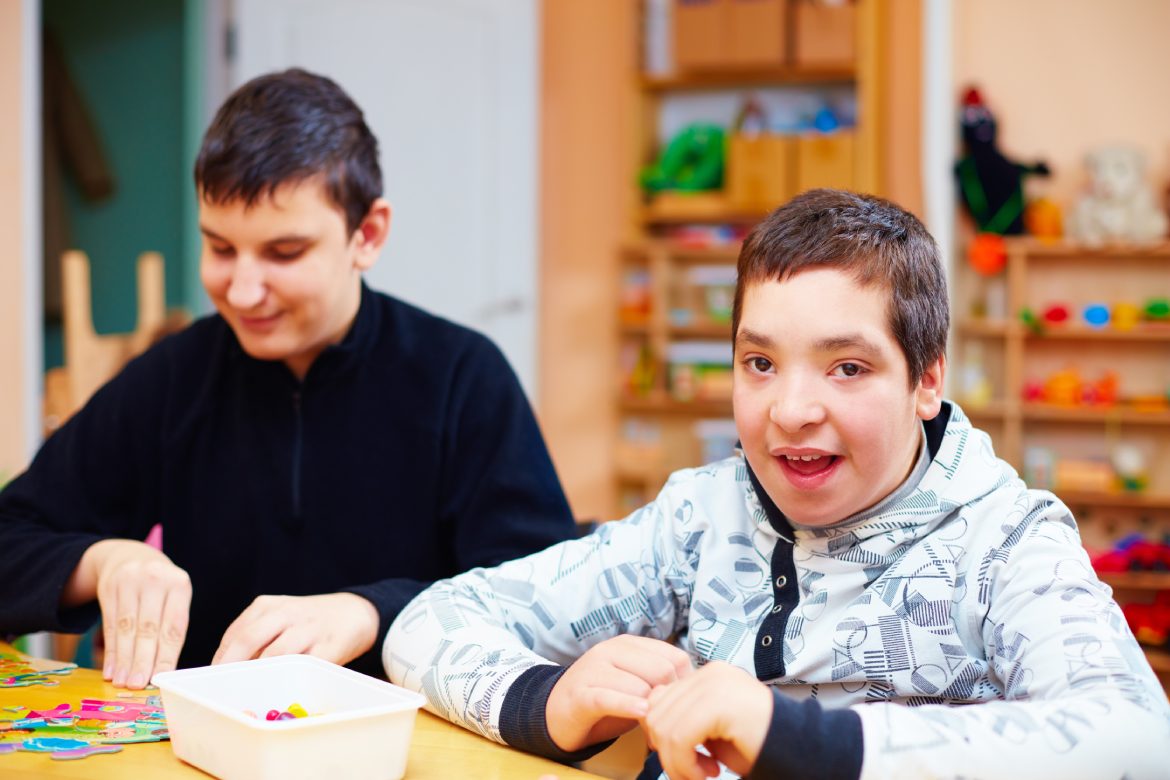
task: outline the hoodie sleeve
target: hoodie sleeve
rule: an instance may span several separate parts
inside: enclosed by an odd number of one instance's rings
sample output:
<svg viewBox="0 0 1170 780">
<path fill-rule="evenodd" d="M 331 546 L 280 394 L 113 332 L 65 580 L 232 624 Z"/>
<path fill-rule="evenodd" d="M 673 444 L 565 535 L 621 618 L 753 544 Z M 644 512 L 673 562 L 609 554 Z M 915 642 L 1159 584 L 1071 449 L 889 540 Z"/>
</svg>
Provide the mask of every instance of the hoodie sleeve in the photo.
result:
<svg viewBox="0 0 1170 780">
<path fill-rule="evenodd" d="M 1170 778 L 1170 704 L 1107 587 L 1095 577 L 1069 511 L 1048 494 L 1034 493 L 1035 501 L 1021 523 L 1007 529 L 1005 541 L 976 562 L 974 619 L 982 621 L 983 651 L 990 665 L 988 673 L 1004 693 L 1004 699 L 959 707 L 933 704 L 911 707 L 888 703 L 859 705 L 852 708 L 861 718 L 864 747 L 862 778 L 909 777 L 1052 778 Z"/>
<path fill-rule="evenodd" d="M 555 750 L 544 727 L 544 705 L 561 670 L 594 645 L 619 634 L 635 634 L 665 640 L 677 631 L 694 579 L 695 551 L 676 548 L 671 524 L 679 502 L 669 484 L 656 501 L 623 520 L 605 524 L 592 534 L 491 569 L 477 569 L 433 585 L 407 606 L 392 625 L 383 648 L 384 665 L 391 681 L 424 694 L 432 711 L 486 737 L 560 760 L 576 758 Z"/>
</svg>

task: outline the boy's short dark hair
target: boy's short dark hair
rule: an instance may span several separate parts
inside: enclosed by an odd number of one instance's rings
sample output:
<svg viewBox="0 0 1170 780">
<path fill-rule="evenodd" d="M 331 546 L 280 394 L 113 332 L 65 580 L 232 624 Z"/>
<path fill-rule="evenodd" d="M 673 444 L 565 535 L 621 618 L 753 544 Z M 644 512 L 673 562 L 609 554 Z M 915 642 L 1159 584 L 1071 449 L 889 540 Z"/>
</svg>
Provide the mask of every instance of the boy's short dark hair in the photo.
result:
<svg viewBox="0 0 1170 780">
<path fill-rule="evenodd" d="M 262 196 L 271 196 L 280 185 L 298 182 L 323 173 L 327 195 L 345 214 L 348 234 L 356 230 L 383 188 L 376 139 L 365 122 L 362 111 L 336 83 L 327 78 L 296 68 L 257 77 L 238 88 L 221 106 L 204 137 L 194 168 L 195 183 L 201 198 L 218 205 L 240 199 L 249 206 Z"/>
<path fill-rule="evenodd" d="M 912 387 L 920 380 L 927 366 L 945 353 L 949 322 L 949 307 L 946 280 L 936 243 L 919 219 L 895 204 L 877 197 L 832 189 L 817 189 L 804 192 L 770 213 L 745 239 L 738 260 L 738 273 L 733 312 L 733 337 L 737 336 L 746 286 L 768 280 L 782 281 L 803 270 L 816 267 L 835 267 L 850 272 L 861 285 L 880 284 L 890 291 L 889 317 L 891 329 L 907 360 Z"/>
</svg>

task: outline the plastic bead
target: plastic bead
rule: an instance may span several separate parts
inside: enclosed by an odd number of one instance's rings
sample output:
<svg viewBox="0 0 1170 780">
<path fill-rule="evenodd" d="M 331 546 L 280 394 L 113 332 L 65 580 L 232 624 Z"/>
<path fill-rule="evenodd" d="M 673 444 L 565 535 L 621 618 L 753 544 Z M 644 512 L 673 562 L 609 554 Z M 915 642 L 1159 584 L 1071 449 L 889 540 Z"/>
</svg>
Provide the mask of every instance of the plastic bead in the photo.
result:
<svg viewBox="0 0 1170 780">
<path fill-rule="evenodd" d="M 265 718 L 266 720 L 271 721 L 277 720 L 281 714 L 278 710 L 272 709 L 267 712 Z"/>
<path fill-rule="evenodd" d="M 288 706 L 287 711 L 298 718 L 302 718 L 307 717 L 307 713 L 303 706 L 298 703 L 293 703 Z"/>
</svg>

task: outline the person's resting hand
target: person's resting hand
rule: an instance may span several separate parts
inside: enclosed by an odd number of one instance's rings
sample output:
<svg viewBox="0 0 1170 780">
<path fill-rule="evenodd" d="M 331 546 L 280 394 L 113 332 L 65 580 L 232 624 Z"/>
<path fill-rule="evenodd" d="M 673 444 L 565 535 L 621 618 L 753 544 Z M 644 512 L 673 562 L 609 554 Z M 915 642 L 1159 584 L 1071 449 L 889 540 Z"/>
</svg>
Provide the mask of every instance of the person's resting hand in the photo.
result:
<svg viewBox="0 0 1170 780">
<path fill-rule="evenodd" d="M 379 627 L 379 616 L 373 604 L 363 597 L 350 593 L 334 593 L 312 596 L 259 596 L 228 627 L 212 660 L 212 664 L 291 654 L 308 654 L 339 664 L 345 664 L 369 650 L 376 641 Z"/>
<path fill-rule="evenodd" d="M 672 780 L 698 780 L 720 774 L 719 762 L 741 775 L 747 774 L 755 764 L 764 743 L 772 715 L 772 693 L 766 686 L 744 670 L 723 662 L 710 662 L 686 678 L 672 684 L 655 688 L 649 698 L 649 711 L 642 724 L 651 748 L 657 750 L 663 769 Z M 702 744 L 711 755 L 705 756 L 694 748 Z"/>
<path fill-rule="evenodd" d="M 61 601 L 64 606 L 73 606 L 97 598 L 101 610 L 104 647 L 103 677 L 117 686 L 140 689 L 147 685 L 154 673 L 175 669 L 186 636 L 192 588 L 189 576 L 158 549 L 136 540 L 107 539 L 95 543 L 87 549 L 65 588 Z"/>
<path fill-rule="evenodd" d="M 647 698 L 655 686 L 667 685 L 691 673 L 690 657 L 684 651 L 664 641 L 629 635 L 623 635 L 603 641 L 586 652 L 567 669 L 550 692 L 546 708 L 546 721 L 549 734 L 555 744 L 564 751 L 570 752 L 613 738 L 634 728 L 647 711 Z"/>
</svg>

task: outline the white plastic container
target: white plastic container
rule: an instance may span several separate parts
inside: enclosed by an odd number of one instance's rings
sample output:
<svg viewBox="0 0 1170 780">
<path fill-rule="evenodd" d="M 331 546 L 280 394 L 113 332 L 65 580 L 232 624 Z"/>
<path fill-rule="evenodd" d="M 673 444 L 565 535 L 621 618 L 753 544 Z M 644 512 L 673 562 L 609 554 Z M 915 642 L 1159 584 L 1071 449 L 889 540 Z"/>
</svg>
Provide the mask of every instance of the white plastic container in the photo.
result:
<svg viewBox="0 0 1170 780">
<path fill-rule="evenodd" d="M 160 689 L 174 753 L 179 758 L 223 780 L 292 780 L 303 778 L 397 780 L 403 776 L 416 714 L 425 699 L 416 693 L 308 655 L 292 655 L 159 673 L 151 680 Z M 264 720 L 269 709 L 286 710 L 292 702 L 302 705 L 311 717 L 280 721 Z M 258 718 L 246 714 L 250 709 Z"/>
</svg>

